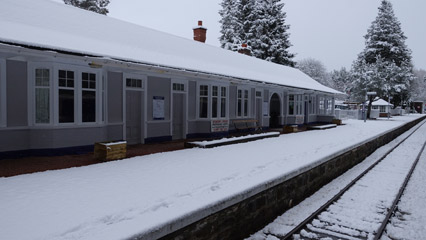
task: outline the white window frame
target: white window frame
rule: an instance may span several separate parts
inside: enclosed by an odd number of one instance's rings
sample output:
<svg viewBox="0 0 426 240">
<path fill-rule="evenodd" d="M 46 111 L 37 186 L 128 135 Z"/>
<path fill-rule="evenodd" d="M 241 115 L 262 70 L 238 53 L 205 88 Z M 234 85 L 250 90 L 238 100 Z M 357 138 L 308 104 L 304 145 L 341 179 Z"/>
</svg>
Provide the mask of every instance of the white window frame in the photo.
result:
<svg viewBox="0 0 426 240">
<path fill-rule="evenodd" d="M 7 107 L 6 100 L 7 102 L 6 93 L 7 95 L 6 86 L 6 60 L 4 59 L 0 59 L 0 127 L 6 127 L 7 122 L 7 118 L 6 113 L 7 115 Z"/>
<path fill-rule="evenodd" d="M 52 88 L 53 90 L 53 72 L 51 67 L 36 66 L 30 69 L 32 71 L 30 76 L 31 82 L 30 86 L 32 87 L 32 94 L 34 94 L 30 96 L 32 104 L 33 110 L 31 116 L 33 118 L 32 122 L 36 125 L 44 126 L 47 125 L 51 125 L 53 120 L 53 109 L 52 105 L 53 95 Z M 37 116 L 36 118 L 37 112 L 37 108 L 35 99 L 36 95 L 36 89 L 39 88 L 49 89 L 49 122 L 47 123 L 37 123 Z M 38 70 L 39 69 L 44 69 L 49 70 L 49 86 L 37 86 L 36 83 L 36 70 Z"/>
<path fill-rule="evenodd" d="M 296 115 L 304 115 L 303 111 L 304 99 L 304 95 L 300 94 L 297 94 L 295 98 L 296 106 Z"/>
<path fill-rule="evenodd" d="M 325 97 L 323 96 L 319 96 L 318 100 L 319 110 L 318 114 L 320 115 L 324 115 L 326 111 L 325 107 L 326 103 Z"/>
<path fill-rule="evenodd" d="M 316 99 L 317 99 L 315 95 L 311 95 L 310 97 L 309 95 L 309 102 L 310 100 L 309 108 L 310 106 L 309 113 L 309 114 L 313 115 L 316 114 Z"/>
<path fill-rule="evenodd" d="M 79 81 L 80 87 L 79 92 L 82 96 L 78 99 L 79 105 L 81 108 L 79 112 L 80 112 L 80 114 L 79 118 L 82 124 L 91 124 L 100 122 L 99 120 L 103 118 L 100 114 L 99 109 L 102 108 L 102 102 L 99 102 L 99 99 L 103 97 L 98 95 L 102 95 L 102 87 L 98 86 L 103 83 L 100 82 L 102 82 L 99 76 L 100 75 L 95 72 L 89 71 L 81 71 L 78 77 L 80 77 Z M 95 121 L 91 122 L 84 122 L 83 119 L 83 91 L 95 92 Z M 95 76 L 95 89 L 90 88 L 83 88 L 83 74 L 85 74 L 86 73 L 90 75 L 90 74 L 94 74 Z M 90 76 L 89 78 L 89 84 L 90 82 Z"/>
<path fill-rule="evenodd" d="M 224 119 L 228 119 L 229 113 L 229 85 L 223 84 L 218 82 L 216 83 L 198 82 L 197 84 L 196 95 L 197 99 L 196 104 L 196 119 L 199 120 Z M 208 91 L 207 98 L 207 117 L 205 118 L 201 118 L 200 115 L 200 86 L 207 86 Z M 217 87 L 218 89 L 218 93 L 217 100 L 218 98 L 217 107 L 217 117 L 213 118 L 212 115 L 213 92 L 213 91 L 213 87 Z M 221 117 L 221 99 L 223 98 L 227 99 L 226 100 L 226 104 L 225 117 Z M 223 86 L 226 90 L 226 96 L 222 97 L 222 88 Z"/>
<path fill-rule="evenodd" d="M 297 111 L 296 110 L 296 96 L 298 95 L 294 94 L 288 94 L 287 99 L 288 104 L 287 111 L 288 115 L 291 116 L 295 116 Z M 293 104 L 293 111 L 291 114 L 290 109 L 291 101 Z M 293 100 L 290 99 L 292 95 L 293 99 Z"/>
<path fill-rule="evenodd" d="M 85 126 L 97 126 L 105 123 L 107 114 L 106 113 L 106 82 L 101 69 L 95 69 L 83 66 L 70 64 L 56 63 L 46 62 L 48 63 L 34 62 L 30 62 L 28 66 L 29 91 L 28 106 L 28 118 L 30 125 L 38 127 L 54 126 L 58 127 Z M 49 123 L 36 123 L 36 113 L 35 98 L 36 84 L 35 73 L 36 69 L 49 69 L 50 73 L 50 91 L 49 108 L 50 110 Z M 65 87 L 59 87 L 59 70 L 71 71 L 74 71 L 74 88 L 72 88 L 74 92 L 74 121 L 67 123 L 59 123 L 59 89 L 72 89 Z M 82 115 L 82 93 L 84 89 L 82 87 L 82 73 L 86 73 L 84 72 L 96 74 L 96 101 L 96 122 L 83 122 Z"/>
<path fill-rule="evenodd" d="M 249 118 L 251 115 L 251 89 L 248 87 L 237 87 L 236 102 L 236 113 L 235 113 L 237 118 Z M 241 115 L 238 114 L 238 100 L 241 99 Z M 247 115 L 244 114 L 244 110 L 247 109 Z M 240 99 L 239 97 L 239 91 L 241 91 L 241 98 Z M 246 91 L 247 93 L 247 98 L 245 95 Z M 247 102 L 247 107 L 246 104 L 246 100 Z"/>
</svg>

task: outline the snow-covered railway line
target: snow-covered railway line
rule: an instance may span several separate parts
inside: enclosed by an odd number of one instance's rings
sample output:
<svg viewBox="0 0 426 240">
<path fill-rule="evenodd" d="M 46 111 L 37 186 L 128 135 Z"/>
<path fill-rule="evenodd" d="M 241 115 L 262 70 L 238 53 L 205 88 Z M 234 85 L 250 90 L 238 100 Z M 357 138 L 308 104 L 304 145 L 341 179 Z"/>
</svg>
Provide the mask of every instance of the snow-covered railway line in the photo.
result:
<svg viewBox="0 0 426 240">
<path fill-rule="evenodd" d="M 395 146 L 388 151 L 379 159 L 365 171 L 356 178 L 325 204 L 295 228 L 281 239 L 379 239 L 400 198 L 403 191 L 426 145 L 425 137 L 426 131 L 426 126 L 424 120 L 415 130 Z"/>
</svg>

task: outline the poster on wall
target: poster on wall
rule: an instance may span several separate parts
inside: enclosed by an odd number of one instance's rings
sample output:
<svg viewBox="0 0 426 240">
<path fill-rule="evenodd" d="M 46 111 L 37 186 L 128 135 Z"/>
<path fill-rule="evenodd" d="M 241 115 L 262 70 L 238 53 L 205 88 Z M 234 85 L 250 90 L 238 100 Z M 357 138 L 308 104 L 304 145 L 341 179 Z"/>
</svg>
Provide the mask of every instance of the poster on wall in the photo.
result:
<svg viewBox="0 0 426 240">
<path fill-rule="evenodd" d="M 212 120 L 211 123 L 211 132 L 225 132 L 229 130 L 229 120 Z"/>
<path fill-rule="evenodd" d="M 263 116 L 268 116 L 269 114 L 268 106 L 268 102 L 263 102 Z"/>
<path fill-rule="evenodd" d="M 158 96 L 154 96 L 153 99 L 153 119 L 156 120 L 164 120 L 164 114 L 165 116 L 164 109 L 164 97 Z"/>
<path fill-rule="evenodd" d="M 295 120 L 295 124 L 298 124 L 299 125 L 304 123 L 304 116 L 296 116 Z"/>
</svg>

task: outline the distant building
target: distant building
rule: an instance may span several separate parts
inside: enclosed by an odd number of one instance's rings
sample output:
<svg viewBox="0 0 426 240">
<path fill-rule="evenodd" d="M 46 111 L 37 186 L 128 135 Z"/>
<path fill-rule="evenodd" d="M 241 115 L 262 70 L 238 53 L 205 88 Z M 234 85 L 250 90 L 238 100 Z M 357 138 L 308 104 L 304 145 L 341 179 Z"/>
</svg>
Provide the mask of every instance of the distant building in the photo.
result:
<svg viewBox="0 0 426 240">
<path fill-rule="evenodd" d="M 373 102 L 372 105 L 372 109 L 377 110 L 379 110 L 379 116 L 382 117 L 386 117 L 391 113 L 391 109 L 393 105 L 385 100 L 376 98 Z M 366 104 L 368 105 L 368 101 Z"/>
<path fill-rule="evenodd" d="M 285 125 L 329 121 L 334 117 L 334 96 L 340 92 L 322 85 L 298 70 L 204 44 L 206 29 L 201 22 L 194 29 L 196 42 L 49 0 L 2 0 L 0 10 L 0 154 L 31 153 L 35 151 L 60 152 L 91 148 L 95 142 L 125 140 L 130 144 L 147 143 L 197 137 L 225 136 L 234 131 L 232 121 L 236 119 L 256 119 L 262 128 L 281 127 Z"/>
</svg>

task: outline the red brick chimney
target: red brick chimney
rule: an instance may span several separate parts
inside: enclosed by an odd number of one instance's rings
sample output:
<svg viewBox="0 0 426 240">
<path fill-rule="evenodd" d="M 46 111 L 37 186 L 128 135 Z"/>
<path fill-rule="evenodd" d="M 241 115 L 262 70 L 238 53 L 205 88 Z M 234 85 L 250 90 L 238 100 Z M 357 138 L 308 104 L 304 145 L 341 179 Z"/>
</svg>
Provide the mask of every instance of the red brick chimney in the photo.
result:
<svg viewBox="0 0 426 240">
<path fill-rule="evenodd" d="M 241 47 L 238 49 L 238 53 L 244 54 L 250 56 L 251 56 L 251 51 L 248 47 L 246 43 L 242 43 Z"/>
<path fill-rule="evenodd" d="M 198 26 L 193 28 L 194 36 L 194 40 L 197 41 L 205 43 L 206 39 L 206 36 L 207 28 L 203 27 L 202 25 L 202 21 L 198 21 Z"/>
</svg>

